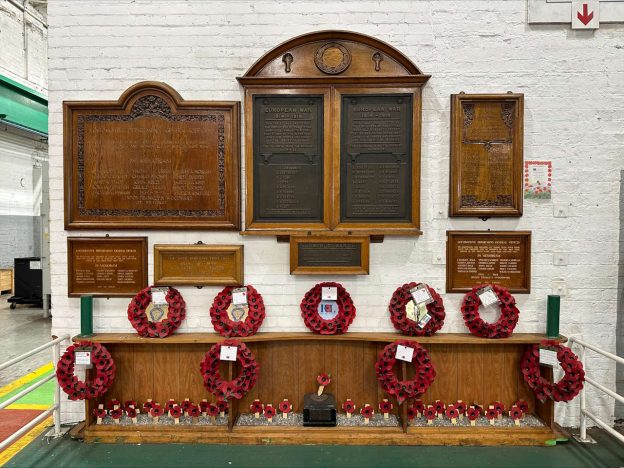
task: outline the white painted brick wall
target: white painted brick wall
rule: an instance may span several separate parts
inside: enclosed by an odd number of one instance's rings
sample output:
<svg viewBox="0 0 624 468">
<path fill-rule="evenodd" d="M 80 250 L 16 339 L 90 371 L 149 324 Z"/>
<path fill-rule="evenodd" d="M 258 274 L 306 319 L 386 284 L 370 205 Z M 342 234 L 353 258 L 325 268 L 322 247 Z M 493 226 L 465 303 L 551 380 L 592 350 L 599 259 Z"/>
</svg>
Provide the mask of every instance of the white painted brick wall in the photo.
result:
<svg viewBox="0 0 624 468">
<path fill-rule="evenodd" d="M 62 100 L 117 99 L 126 88 L 140 80 L 161 80 L 175 87 L 185 99 L 242 100 L 243 92 L 235 79 L 265 52 L 292 36 L 323 29 L 347 29 L 375 36 L 400 49 L 432 78 L 423 90 L 422 201 L 422 238 L 392 238 L 371 246 L 371 275 L 343 280 L 359 311 L 351 331 L 391 331 L 392 327 L 385 308 L 394 288 L 406 281 L 422 279 L 443 293 L 445 278 L 445 230 L 450 229 L 516 229 L 533 231 L 532 294 L 517 296 L 521 314 L 517 332 L 544 332 L 547 299 L 553 278 L 564 278 L 570 294 L 562 300 L 561 333 L 578 336 L 611 351 L 615 349 L 616 298 L 619 220 L 618 202 L 624 123 L 624 26 L 603 24 L 598 31 L 571 31 L 567 26 L 527 26 L 524 0 L 404 1 L 150 1 L 53 0 L 49 3 L 50 157 L 53 319 L 54 333 L 79 332 L 79 300 L 67 298 L 66 233 L 63 229 L 62 143 Z M 522 219 L 447 219 L 449 172 L 449 94 L 461 92 L 501 92 L 510 91 L 525 93 L 525 159 L 552 159 L 554 170 L 553 201 L 526 201 Z M 305 330 L 297 307 L 302 295 L 317 281 L 334 278 L 293 277 L 288 274 L 288 246 L 269 238 L 240 237 L 237 233 L 133 231 L 132 235 L 149 235 L 151 272 L 153 243 L 245 243 L 245 279 L 264 295 L 268 313 L 262 331 Z M 180 288 L 188 304 L 188 317 L 180 331 L 212 331 L 208 311 L 217 288 Z M 126 317 L 127 299 L 112 299 L 95 301 L 95 331 L 132 332 Z M 459 310 L 461 294 L 443 294 L 448 318 L 442 332 L 466 332 Z M 606 386 L 614 387 L 615 367 L 591 356 L 586 370 Z M 564 424 L 575 424 L 579 403 L 557 404 L 557 419 Z M 608 419 L 613 417 L 613 400 L 595 397 L 590 391 L 592 411 Z M 65 420 L 80 419 L 82 408 L 79 403 L 64 405 Z M 569 218 L 553 218 L 553 203 L 569 206 Z M 569 253 L 569 266 L 553 266 L 553 252 Z M 105 231 L 79 234 L 103 235 Z"/>
<path fill-rule="evenodd" d="M 44 17 L 28 3 L 25 15 L 22 9 L 7 0 L 3 0 L 0 4 L 0 73 L 42 93 L 47 94 L 47 25 Z M 24 47 L 24 31 L 26 36 L 27 47 Z"/>
</svg>

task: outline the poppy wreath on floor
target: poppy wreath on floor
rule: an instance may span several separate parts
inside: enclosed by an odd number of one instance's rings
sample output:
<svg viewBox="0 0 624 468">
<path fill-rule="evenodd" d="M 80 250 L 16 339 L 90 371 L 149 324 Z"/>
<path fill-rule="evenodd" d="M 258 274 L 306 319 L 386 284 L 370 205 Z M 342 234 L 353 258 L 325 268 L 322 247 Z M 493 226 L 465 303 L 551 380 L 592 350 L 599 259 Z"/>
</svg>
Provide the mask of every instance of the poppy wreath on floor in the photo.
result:
<svg viewBox="0 0 624 468">
<path fill-rule="evenodd" d="M 259 372 L 259 365 L 255 360 L 254 356 L 247 346 L 243 343 L 233 339 L 227 339 L 212 346 L 201 363 L 200 368 L 205 388 L 213 394 L 220 400 L 241 399 L 253 388 L 256 383 Z M 237 361 L 240 365 L 241 371 L 238 377 L 230 381 L 224 381 L 219 372 L 221 346 L 233 346 L 237 347 Z"/>
<path fill-rule="evenodd" d="M 88 341 L 84 341 L 68 347 L 58 362 L 56 368 L 56 374 L 59 385 L 68 396 L 70 400 L 77 400 L 94 399 L 103 396 L 114 382 L 116 369 L 115 364 L 109 351 L 101 344 Z M 78 348 L 90 348 L 92 368 L 91 373 L 94 377 L 89 381 L 80 381 L 74 372 L 75 368 L 75 353 Z"/>
<path fill-rule="evenodd" d="M 160 322 L 149 321 L 146 311 L 152 300 L 152 285 L 140 291 L 130 302 L 127 312 L 128 318 L 134 328 L 141 337 L 150 337 L 165 338 L 174 332 L 185 318 L 186 314 L 185 303 L 179 291 L 169 286 L 165 299 L 167 303 L 167 315 Z"/>
<path fill-rule="evenodd" d="M 403 340 L 388 344 L 381 352 L 375 366 L 377 378 L 385 392 L 396 397 L 399 404 L 409 398 L 415 398 L 425 393 L 430 384 L 434 381 L 436 374 L 429 352 L 417 342 L 411 341 Z M 414 377 L 410 380 L 399 380 L 395 374 L 393 368 L 397 361 L 396 357 L 397 349 L 399 345 L 408 347 L 414 349 L 411 364 L 414 368 Z"/>
<path fill-rule="evenodd" d="M 221 335 L 225 337 L 239 336 L 242 337 L 253 335 L 258 331 L 265 317 L 265 308 L 262 296 L 258 292 L 252 285 L 246 286 L 247 310 L 242 306 L 236 316 L 235 314 L 236 310 L 228 312 L 232 304 L 232 293 L 235 288 L 230 286 L 226 287 L 219 293 L 215 297 L 210 310 L 211 321 L 216 331 Z M 238 322 L 231 318 L 240 319 Z"/>
<path fill-rule="evenodd" d="M 433 300 L 434 301 L 426 305 L 427 311 L 431 319 L 421 328 L 417 322 L 408 317 L 406 310 L 406 305 L 413 300 L 410 291 L 423 283 L 412 282 L 403 285 L 396 289 L 392 296 L 389 306 L 390 317 L 394 327 L 405 335 L 412 336 L 430 336 L 434 334 L 443 326 L 445 315 L 445 311 L 442 298 L 435 290 L 428 285 L 424 285 L 428 290 Z"/>
<path fill-rule="evenodd" d="M 557 342 L 548 340 L 541 341 L 541 346 L 556 350 L 559 363 L 564 372 L 564 377 L 554 384 L 542 376 L 540 372 L 539 355 L 540 345 L 531 345 L 524 354 L 521 364 L 521 368 L 525 381 L 533 391 L 538 399 L 543 402 L 549 398 L 557 402 L 568 402 L 578 395 L 583 386 L 585 375 L 583 367 L 577 356 L 567 347 Z"/>
<path fill-rule="evenodd" d="M 324 335 L 342 334 L 346 332 L 349 326 L 353 321 L 356 314 L 356 309 L 349 294 L 341 284 L 333 282 L 323 282 L 316 285 L 306 293 L 300 305 L 301 312 L 306 326 L 314 333 Z M 319 312 L 319 305 L 321 304 L 322 290 L 325 287 L 337 287 L 337 300 L 336 302 L 338 310 L 336 316 L 329 320 L 322 318 Z"/>
<path fill-rule="evenodd" d="M 519 314 L 519 310 L 517 309 L 515 299 L 506 288 L 496 285 L 481 285 L 474 288 L 464 296 L 461 309 L 465 324 L 469 329 L 472 334 L 485 338 L 505 338 L 510 336 L 518 322 Z M 477 292 L 486 286 L 490 286 L 500 301 L 500 306 L 501 315 L 497 322 L 493 323 L 488 323 L 481 319 L 479 312 L 481 301 Z"/>
</svg>

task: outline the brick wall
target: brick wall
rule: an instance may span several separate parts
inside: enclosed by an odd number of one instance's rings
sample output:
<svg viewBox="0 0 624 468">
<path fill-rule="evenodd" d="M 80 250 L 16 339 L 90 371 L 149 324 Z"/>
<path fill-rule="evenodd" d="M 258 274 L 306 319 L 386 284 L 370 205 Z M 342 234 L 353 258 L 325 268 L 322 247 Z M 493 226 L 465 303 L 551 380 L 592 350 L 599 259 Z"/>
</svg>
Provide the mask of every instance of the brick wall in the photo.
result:
<svg viewBox="0 0 624 468">
<path fill-rule="evenodd" d="M 50 155 L 53 333 L 79 332 L 79 302 L 67 297 L 66 233 L 63 229 L 62 100 L 117 99 L 126 88 L 140 80 L 160 80 L 174 86 L 186 99 L 242 100 L 242 89 L 235 80 L 261 55 L 284 40 L 308 32 L 324 29 L 345 29 L 376 36 L 401 50 L 432 78 L 424 89 L 421 205 L 423 237 L 419 238 L 393 238 L 371 246 L 371 274 L 367 277 L 347 278 L 343 282 L 357 303 L 358 315 L 350 331 L 393 330 L 385 307 L 395 287 L 409 280 L 421 280 L 444 292 L 446 229 L 513 229 L 533 231 L 532 294 L 516 296 L 522 313 L 517 332 L 544 332 L 547 296 L 554 278 L 563 278 L 569 293 L 562 299 L 562 334 L 576 335 L 612 351 L 615 347 L 619 213 L 618 205 L 624 107 L 624 26 L 603 24 L 599 31 L 572 31 L 565 25 L 527 26 L 524 0 L 416 1 L 312 1 L 292 2 L 260 1 L 110 1 L 56 0 L 49 5 Z M 554 192 L 552 201 L 526 201 L 522 219 L 448 219 L 449 147 L 449 94 L 460 92 L 505 92 L 509 90 L 525 94 L 525 159 L 552 159 L 554 168 Z M 245 279 L 264 295 L 267 311 L 263 331 L 305 330 L 297 308 L 302 295 L 320 278 L 293 277 L 288 274 L 288 246 L 269 238 L 251 238 L 232 233 L 133 231 L 131 235 L 149 235 L 150 273 L 153 267 L 152 250 L 153 243 L 245 243 Z M 212 331 L 208 310 L 217 288 L 181 288 L 189 310 L 180 332 Z M 97 300 L 94 309 L 96 331 L 132 332 L 126 317 L 127 299 Z M 442 332 L 466 332 L 459 310 L 460 294 L 443 294 L 448 316 Z M 615 367 L 590 357 L 586 366 L 595 379 L 612 388 L 615 381 Z M 592 411 L 608 419 L 613 415 L 613 400 L 597 397 L 590 389 Z M 575 424 L 579 402 L 557 405 L 557 419 L 564 424 Z M 75 421 L 81 417 L 81 404 L 64 404 L 64 418 Z M 554 266 L 553 253 L 568 253 L 568 265 Z M 570 212 L 567 218 L 555 218 L 552 213 L 561 205 Z"/>
</svg>

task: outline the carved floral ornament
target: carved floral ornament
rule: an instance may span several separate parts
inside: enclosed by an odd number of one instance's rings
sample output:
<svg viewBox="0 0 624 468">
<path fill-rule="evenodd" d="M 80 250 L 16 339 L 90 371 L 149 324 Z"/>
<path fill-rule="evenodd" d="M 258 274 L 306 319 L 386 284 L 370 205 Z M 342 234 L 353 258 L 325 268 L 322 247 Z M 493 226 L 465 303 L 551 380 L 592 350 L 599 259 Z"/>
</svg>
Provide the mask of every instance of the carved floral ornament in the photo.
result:
<svg viewBox="0 0 624 468">
<path fill-rule="evenodd" d="M 342 73 L 351 65 L 351 54 L 347 48 L 340 44 L 335 42 L 329 42 L 317 49 L 314 60 L 317 67 L 320 70 L 324 73 L 333 75 Z"/>
</svg>

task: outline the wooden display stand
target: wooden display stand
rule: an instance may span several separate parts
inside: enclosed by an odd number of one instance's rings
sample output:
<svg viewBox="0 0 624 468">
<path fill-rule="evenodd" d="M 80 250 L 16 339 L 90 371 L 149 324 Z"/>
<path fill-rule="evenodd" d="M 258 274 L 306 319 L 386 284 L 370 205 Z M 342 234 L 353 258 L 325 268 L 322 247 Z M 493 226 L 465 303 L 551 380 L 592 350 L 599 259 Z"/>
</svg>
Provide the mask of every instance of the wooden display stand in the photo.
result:
<svg viewBox="0 0 624 468">
<path fill-rule="evenodd" d="M 240 340 L 248 344 L 261 368 L 257 385 L 243 400 L 230 402 L 228 426 L 174 425 L 96 425 L 93 409 L 100 403 L 111 399 L 144 401 L 149 398 L 162 403 L 169 399 L 199 401 L 204 398 L 214 401 L 214 397 L 204 389 L 199 364 L 210 347 L 224 338 L 216 334 L 206 333 L 176 334 L 165 339 L 151 339 L 128 334 L 95 334 L 91 340 L 104 344 L 113 356 L 117 369 L 115 383 L 102 401 L 86 401 L 86 422 L 78 434 L 88 442 L 124 442 L 129 443 L 180 442 L 250 444 L 296 444 L 303 443 L 357 445 L 541 445 L 560 436 L 553 420 L 553 401 L 540 403 L 524 382 L 520 368 L 520 361 L 527 345 L 539 343 L 545 336 L 537 334 L 516 334 L 506 339 L 486 339 L 467 334 L 441 334 L 432 337 L 412 338 L 393 333 L 349 333 L 337 336 L 322 336 L 309 333 L 261 333 Z M 332 392 L 340 403 L 351 397 L 359 406 L 366 402 L 378 402 L 387 397 L 378 384 L 375 371 L 376 358 L 385 345 L 399 339 L 416 340 L 430 351 L 438 376 L 423 397 L 424 401 L 442 400 L 448 402 L 460 400 L 485 404 L 500 400 L 507 408 L 520 398 L 528 402 L 530 411 L 544 423 L 539 427 L 420 427 L 407 425 L 407 403 L 400 405 L 393 399 L 395 413 L 401 424 L 396 427 L 363 427 L 307 428 L 296 426 L 236 426 L 236 419 L 255 398 L 275 404 L 287 397 L 293 404 L 292 412 L 301 412 L 304 394 L 316 391 L 315 378 L 321 371 L 332 374 Z M 224 363 L 220 372 L 229 378 L 238 374 L 237 364 Z M 411 367 L 398 364 L 396 372 L 411 379 Z"/>
<path fill-rule="evenodd" d="M 0 294 L 13 293 L 13 269 L 8 268 L 6 269 L 0 269 Z"/>
</svg>

